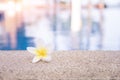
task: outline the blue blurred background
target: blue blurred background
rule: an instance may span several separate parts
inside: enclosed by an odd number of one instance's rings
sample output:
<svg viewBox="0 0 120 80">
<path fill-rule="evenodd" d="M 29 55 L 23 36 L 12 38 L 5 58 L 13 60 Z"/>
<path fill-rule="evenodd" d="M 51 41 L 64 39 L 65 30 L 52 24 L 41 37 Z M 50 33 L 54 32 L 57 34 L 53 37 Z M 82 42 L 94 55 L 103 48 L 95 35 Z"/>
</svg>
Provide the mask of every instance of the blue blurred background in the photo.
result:
<svg viewBox="0 0 120 80">
<path fill-rule="evenodd" d="M 78 9 L 74 2 L 77 1 L 78 0 L 0 0 L 0 50 L 26 50 L 27 45 L 28 46 L 35 46 L 35 39 L 41 39 L 45 41 L 46 43 L 50 43 L 54 46 L 54 50 L 116 50 L 120 50 L 120 0 L 80 0 L 79 3 L 75 2 L 77 3 L 79 8 Z M 80 26 L 76 27 L 77 23 L 76 22 L 80 23 Z M 78 11 L 77 13 L 74 11 Z"/>
</svg>

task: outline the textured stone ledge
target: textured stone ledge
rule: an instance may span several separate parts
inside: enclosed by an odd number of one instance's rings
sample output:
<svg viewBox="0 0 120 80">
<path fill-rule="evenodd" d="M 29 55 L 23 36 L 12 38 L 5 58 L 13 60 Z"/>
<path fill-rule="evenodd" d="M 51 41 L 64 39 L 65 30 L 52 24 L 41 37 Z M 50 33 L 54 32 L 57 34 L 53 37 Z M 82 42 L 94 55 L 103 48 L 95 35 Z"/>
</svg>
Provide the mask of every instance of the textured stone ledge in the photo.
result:
<svg viewBox="0 0 120 80">
<path fill-rule="evenodd" d="M 120 80 L 120 52 L 104 51 L 68 51 L 54 52 L 52 56 L 52 61 L 49 63 L 43 62 L 41 61 L 35 64 L 31 63 L 31 61 L 33 57 L 33 55 L 26 51 L 0 51 L 0 80 L 84 80 L 91 79 L 110 80 L 108 79 Z"/>
</svg>

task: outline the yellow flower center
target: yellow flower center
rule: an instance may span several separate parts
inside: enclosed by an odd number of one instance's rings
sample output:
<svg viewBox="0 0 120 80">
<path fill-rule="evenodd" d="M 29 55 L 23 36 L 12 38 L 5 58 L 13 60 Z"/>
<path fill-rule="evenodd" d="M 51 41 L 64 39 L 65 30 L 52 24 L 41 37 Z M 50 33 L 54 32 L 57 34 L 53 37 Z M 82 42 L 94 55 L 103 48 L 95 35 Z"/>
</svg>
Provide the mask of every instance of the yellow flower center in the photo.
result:
<svg viewBox="0 0 120 80">
<path fill-rule="evenodd" d="M 36 55 L 39 57 L 46 57 L 47 55 L 47 49 L 45 48 L 41 48 L 36 50 Z"/>
</svg>

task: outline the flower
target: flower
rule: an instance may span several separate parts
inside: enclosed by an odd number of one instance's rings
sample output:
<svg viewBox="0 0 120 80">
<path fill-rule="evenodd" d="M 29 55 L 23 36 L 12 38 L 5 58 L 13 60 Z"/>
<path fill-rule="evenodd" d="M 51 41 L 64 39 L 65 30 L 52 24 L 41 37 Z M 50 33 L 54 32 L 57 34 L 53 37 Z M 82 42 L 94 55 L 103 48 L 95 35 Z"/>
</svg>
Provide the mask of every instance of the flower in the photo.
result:
<svg viewBox="0 0 120 80">
<path fill-rule="evenodd" d="M 29 51 L 29 52 L 34 54 L 35 56 L 32 61 L 32 63 L 35 63 L 41 60 L 48 62 L 51 61 L 52 46 L 50 44 L 46 44 L 42 41 L 40 40 L 35 41 L 36 43 L 35 42 L 36 46 L 37 47 L 27 47 L 27 51 Z"/>
</svg>

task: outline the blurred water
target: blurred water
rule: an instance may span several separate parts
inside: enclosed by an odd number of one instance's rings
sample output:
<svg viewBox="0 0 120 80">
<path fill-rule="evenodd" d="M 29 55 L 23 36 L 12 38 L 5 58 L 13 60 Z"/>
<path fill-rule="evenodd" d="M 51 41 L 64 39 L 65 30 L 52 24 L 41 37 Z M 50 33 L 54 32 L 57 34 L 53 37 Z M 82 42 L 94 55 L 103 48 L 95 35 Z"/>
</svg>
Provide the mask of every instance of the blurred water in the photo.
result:
<svg viewBox="0 0 120 80">
<path fill-rule="evenodd" d="M 25 14 L 25 18 L 20 27 L 17 28 L 16 36 L 17 44 L 16 48 L 11 48 L 11 44 L 12 45 L 10 42 L 11 40 L 9 35 L 11 35 L 5 31 L 5 27 L 1 21 L 0 24 L 0 50 L 26 50 L 26 47 L 29 46 L 35 46 L 35 39 L 42 39 L 47 43 L 51 43 L 54 47 L 55 50 L 120 50 L 120 21 L 120 10 L 119 6 L 115 7 L 116 8 L 109 7 L 104 9 L 102 13 L 100 13 L 100 10 L 96 8 L 91 8 L 90 12 L 88 9 L 82 9 L 81 16 L 82 23 L 82 27 L 80 31 L 78 32 L 72 32 L 71 27 L 70 29 L 71 18 L 71 14 L 69 9 L 62 8 L 59 6 L 58 6 L 54 9 L 56 10 L 48 10 L 50 14 L 46 14 L 47 11 L 43 9 L 42 13 L 37 15 L 36 11 L 37 12 L 41 13 L 37 10 L 31 9 L 30 13 L 26 11 L 24 12 Z M 98 1 L 97 0 L 93 0 L 94 4 L 98 3 Z M 66 4 L 62 2 L 61 1 L 60 5 Z M 86 0 L 85 4 L 85 6 L 87 2 L 88 4 L 88 0 Z M 51 7 L 53 3 L 51 3 Z M 59 2 L 58 0 L 57 3 Z M 55 13 L 57 14 L 52 14 Z M 29 21 L 30 19 L 30 23 Z"/>
</svg>

